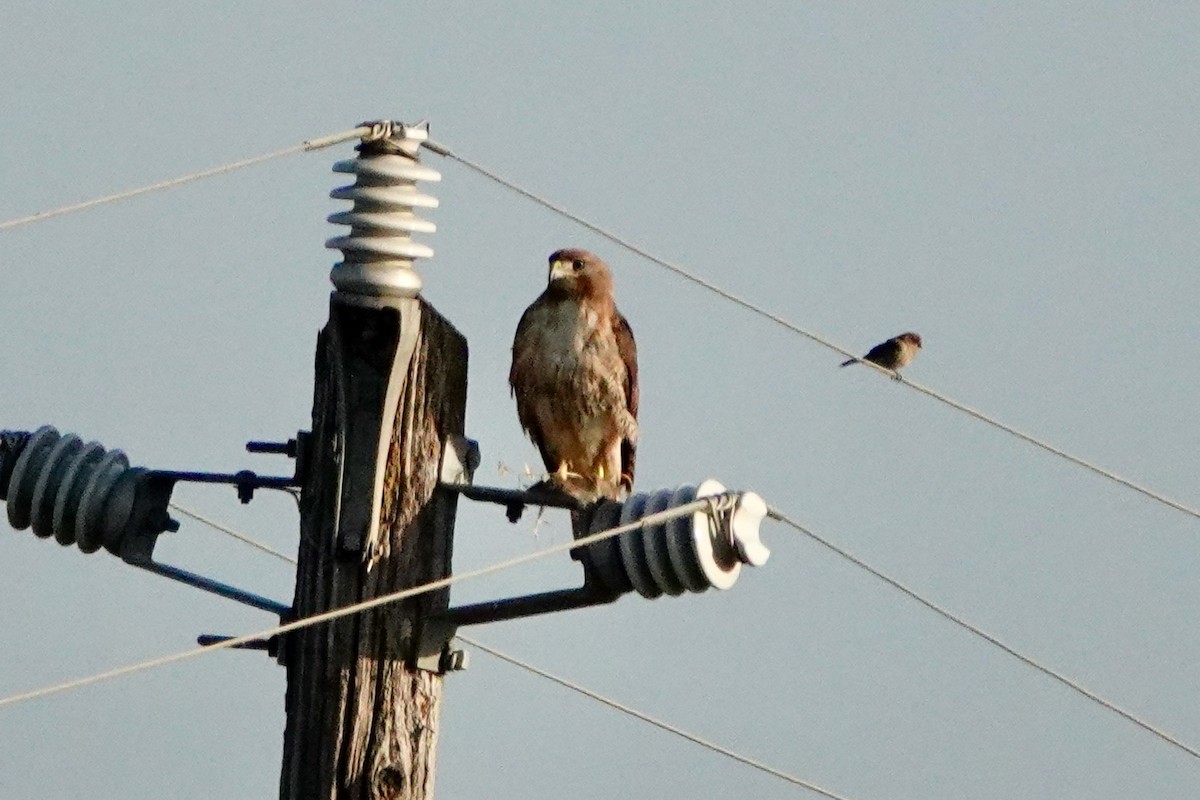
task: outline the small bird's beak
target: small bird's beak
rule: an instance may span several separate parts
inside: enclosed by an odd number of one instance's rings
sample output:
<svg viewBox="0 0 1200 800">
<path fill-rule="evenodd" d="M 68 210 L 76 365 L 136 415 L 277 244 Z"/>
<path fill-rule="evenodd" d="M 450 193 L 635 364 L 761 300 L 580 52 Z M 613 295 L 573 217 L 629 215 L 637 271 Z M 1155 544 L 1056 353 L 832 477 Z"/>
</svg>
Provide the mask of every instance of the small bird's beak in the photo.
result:
<svg viewBox="0 0 1200 800">
<path fill-rule="evenodd" d="M 570 261 L 561 259 L 551 262 L 549 280 L 552 282 L 557 279 L 566 277 L 573 274 L 573 267 Z"/>
</svg>

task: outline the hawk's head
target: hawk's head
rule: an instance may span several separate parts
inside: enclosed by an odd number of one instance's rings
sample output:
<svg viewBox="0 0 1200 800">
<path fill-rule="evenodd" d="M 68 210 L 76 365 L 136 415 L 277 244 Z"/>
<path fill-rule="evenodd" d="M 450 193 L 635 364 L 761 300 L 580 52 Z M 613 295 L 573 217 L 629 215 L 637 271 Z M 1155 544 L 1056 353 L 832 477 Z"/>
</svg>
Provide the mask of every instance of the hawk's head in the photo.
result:
<svg viewBox="0 0 1200 800">
<path fill-rule="evenodd" d="M 904 341 L 918 348 L 922 348 L 922 340 L 919 334 L 912 332 L 905 332 L 896 337 L 899 340 Z"/>
<path fill-rule="evenodd" d="M 612 281 L 610 273 L 604 262 L 592 253 L 581 249 L 569 248 L 556 251 L 549 258 L 549 286 L 552 290 L 576 298 L 598 298 L 612 296 Z"/>
</svg>

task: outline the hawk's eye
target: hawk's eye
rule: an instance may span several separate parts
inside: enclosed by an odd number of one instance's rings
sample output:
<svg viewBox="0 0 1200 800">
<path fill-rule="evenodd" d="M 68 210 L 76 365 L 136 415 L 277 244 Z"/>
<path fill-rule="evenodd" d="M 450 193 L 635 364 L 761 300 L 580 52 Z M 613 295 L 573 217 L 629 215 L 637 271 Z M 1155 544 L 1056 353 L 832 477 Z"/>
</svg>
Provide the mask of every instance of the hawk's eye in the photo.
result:
<svg viewBox="0 0 1200 800">
<path fill-rule="evenodd" d="M 577 259 L 572 262 L 573 269 L 576 271 L 582 271 L 584 267 L 584 261 Z"/>
</svg>

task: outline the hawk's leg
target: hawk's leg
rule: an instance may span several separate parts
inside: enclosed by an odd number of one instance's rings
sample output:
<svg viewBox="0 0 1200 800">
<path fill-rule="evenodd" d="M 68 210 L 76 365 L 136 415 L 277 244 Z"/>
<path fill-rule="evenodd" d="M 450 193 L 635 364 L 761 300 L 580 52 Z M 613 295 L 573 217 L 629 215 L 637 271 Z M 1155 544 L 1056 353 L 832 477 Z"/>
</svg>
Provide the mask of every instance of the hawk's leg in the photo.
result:
<svg viewBox="0 0 1200 800">
<path fill-rule="evenodd" d="M 571 477 L 582 479 L 583 475 L 570 471 L 567 462 L 563 460 L 555 472 L 551 476 L 552 479 L 560 484 L 565 486 Z"/>
</svg>

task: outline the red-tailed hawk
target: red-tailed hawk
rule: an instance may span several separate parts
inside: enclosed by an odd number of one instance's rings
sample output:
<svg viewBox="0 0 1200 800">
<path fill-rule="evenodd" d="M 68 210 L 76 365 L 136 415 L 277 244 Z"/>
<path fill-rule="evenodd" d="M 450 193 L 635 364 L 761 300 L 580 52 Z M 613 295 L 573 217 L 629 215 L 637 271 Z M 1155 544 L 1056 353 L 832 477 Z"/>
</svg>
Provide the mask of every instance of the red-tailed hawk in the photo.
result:
<svg viewBox="0 0 1200 800">
<path fill-rule="evenodd" d="M 917 333 L 905 332 L 875 346 L 861 359 L 852 358 L 842 363 L 842 368 L 862 360 L 869 361 L 891 370 L 896 371 L 910 363 L 922 346 L 922 339 Z M 900 379 L 897 373 L 896 379 Z"/>
<path fill-rule="evenodd" d="M 637 417 L 639 395 L 636 346 L 630 325 L 615 307 L 611 274 L 602 260 L 585 250 L 563 249 L 550 255 L 548 287 L 524 312 L 516 331 L 509 379 L 521 424 L 539 450 L 553 483 L 575 497 L 589 502 L 600 497 L 618 499 L 632 488 L 638 430 Z"/>
</svg>

